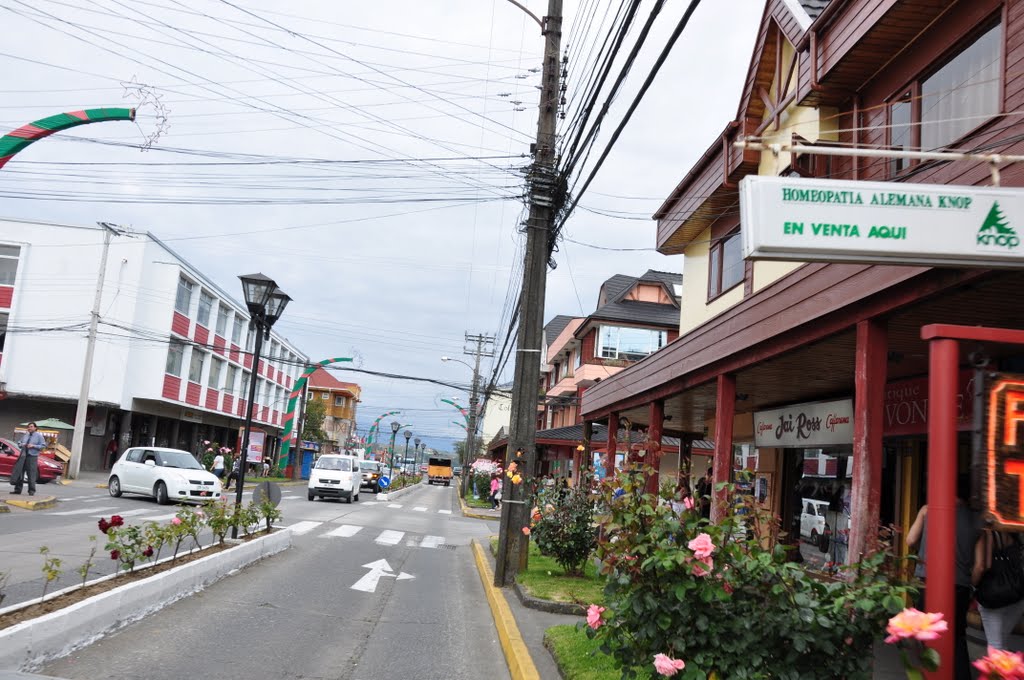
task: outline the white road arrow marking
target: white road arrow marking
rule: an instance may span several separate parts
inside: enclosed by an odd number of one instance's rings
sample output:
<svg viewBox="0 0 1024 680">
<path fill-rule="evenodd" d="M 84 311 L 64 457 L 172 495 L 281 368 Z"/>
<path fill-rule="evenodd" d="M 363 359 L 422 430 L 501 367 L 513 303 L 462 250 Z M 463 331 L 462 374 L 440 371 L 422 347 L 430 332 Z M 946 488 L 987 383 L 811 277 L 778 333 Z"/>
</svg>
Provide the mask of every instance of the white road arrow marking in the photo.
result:
<svg viewBox="0 0 1024 680">
<path fill-rule="evenodd" d="M 393 573 L 391 567 L 385 559 L 382 559 L 363 565 L 363 567 L 371 570 L 358 580 L 351 588 L 358 591 L 374 593 L 381 577 L 386 576 L 396 578 L 397 581 L 415 579 L 413 575 L 403 572 L 396 575 Z"/>
</svg>

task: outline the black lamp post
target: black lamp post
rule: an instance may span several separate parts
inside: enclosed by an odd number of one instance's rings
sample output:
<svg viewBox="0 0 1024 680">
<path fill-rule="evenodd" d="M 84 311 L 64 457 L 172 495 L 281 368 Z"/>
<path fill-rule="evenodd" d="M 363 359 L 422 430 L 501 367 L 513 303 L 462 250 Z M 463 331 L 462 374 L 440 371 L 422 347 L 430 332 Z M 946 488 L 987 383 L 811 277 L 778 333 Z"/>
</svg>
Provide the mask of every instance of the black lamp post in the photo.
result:
<svg viewBox="0 0 1024 680">
<path fill-rule="evenodd" d="M 403 462 L 403 473 L 404 471 L 404 467 L 407 463 L 409 457 L 408 452 L 409 445 L 412 435 L 411 431 L 407 430 L 402 433 L 406 441 L 405 448 L 405 452 Z"/>
<path fill-rule="evenodd" d="M 281 316 L 291 298 L 278 288 L 276 282 L 262 274 L 258 273 L 239 277 L 242 283 L 245 301 L 250 314 L 250 326 L 255 328 L 256 332 L 245 422 L 242 443 L 240 451 L 239 471 L 237 480 L 235 505 L 237 514 L 241 506 L 247 461 L 257 383 L 258 369 L 264 337 L 269 338 L 270 329 Z M 238 527 L 236 523 L 232 528 L 232 539 L 238 538 Z"/>
<path fill-rule="evenodd" d="M 420 447 L 421 443 L 421 439 L 417 437 L 413 440 L 414 444 L 414 457 L 416 460 L 416 468 L 415 473 L 419 474 L 420 470 L 419 470 L 421 463 L 421 458 L 420 460 L 421 452 Z"/>
<path fill-rule="evenodd" d="M 398 432 L 402 425 L 397 421 L 392 421 L 391 425 L 392 433 L 390 448 L 390 477 L 394 479 L 394 458 L 395 440 Z"/>
</svg>

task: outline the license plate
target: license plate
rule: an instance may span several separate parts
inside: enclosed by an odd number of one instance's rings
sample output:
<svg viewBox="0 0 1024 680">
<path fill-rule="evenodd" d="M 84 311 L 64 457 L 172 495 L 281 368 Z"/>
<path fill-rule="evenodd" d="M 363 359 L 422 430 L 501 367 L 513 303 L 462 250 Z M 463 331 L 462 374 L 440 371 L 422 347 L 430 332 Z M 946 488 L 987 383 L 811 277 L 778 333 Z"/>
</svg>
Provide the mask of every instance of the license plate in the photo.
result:
<svg viewBox="0 0 1024 680">
<path fill-rule="evenodd" d="M 203 490 L 205 491 L 200 491 L 200 496 L 207 496 L 211 494 L 209 493 L 211 492 Z"/>
</svg>

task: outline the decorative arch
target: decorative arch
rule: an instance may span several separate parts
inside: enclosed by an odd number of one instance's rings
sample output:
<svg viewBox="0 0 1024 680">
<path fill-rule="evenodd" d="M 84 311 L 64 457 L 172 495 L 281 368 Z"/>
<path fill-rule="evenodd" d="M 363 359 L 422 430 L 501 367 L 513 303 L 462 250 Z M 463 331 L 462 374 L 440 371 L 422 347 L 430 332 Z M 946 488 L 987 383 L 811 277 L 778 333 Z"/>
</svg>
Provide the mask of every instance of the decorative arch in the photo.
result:
<svg viewBox="0 0 1024 680">
<path fill-rule="evenodd" d="M 306 368 L 302 375 L 298 378 L 289 396 L 288 404 L 284 419 L 282 437 L 282 445 L 279 457 L 279 469 L 283 470 L 286 467 L 293 439 L 297 439 L 298 433 L 293 438 L 292 433 L 294 426 L 295 408 L 299 397 L 309 378 L 318 368 L 336 363 L 351 362 L 352 358 L 341 357 L 325 359 Z"/>
<path fill-rule="evenodd" d="M 31 144 L 55 133 L 81 125 L 99 122 L 123 120 L 135 121 L 135 108 L 97 108 L 63 113 L 43 118 L 23 126 L 0 138 L 0 169 L 4 166 L 12 157 Z"/>
</svg>

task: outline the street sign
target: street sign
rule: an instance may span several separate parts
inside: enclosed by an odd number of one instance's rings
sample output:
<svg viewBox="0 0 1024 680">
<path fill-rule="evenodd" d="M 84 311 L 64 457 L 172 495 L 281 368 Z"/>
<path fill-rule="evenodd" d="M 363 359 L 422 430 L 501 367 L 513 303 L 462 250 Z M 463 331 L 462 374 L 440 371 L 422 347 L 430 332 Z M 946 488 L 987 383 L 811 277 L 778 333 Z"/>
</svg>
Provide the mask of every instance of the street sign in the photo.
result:
<svg viewBox="0 0 1024 680">
<path fill-rule="evenodd" d="M 389 488 L 390 484 L 390 478 L 386 476 L 381 476 L 378 481 L 378 485 L 383 489 Z"/>
<path fill-rule="evenodd" d="M 273 482 L 265 481 L 258 484 L 255 488 L 252 495 L 252 501 L 258 505 L 268 498 L 275 508 L 278 506 L 282 497 L 282 493 L 279 485 Z"/>
<path fill-rule="evenodd" d="M 740 207 L 744 258 L 754 259 L 916 265 L 953 267 L 1024 268 L 1024 190 L 1005 188 L 835 180 L 758 176 L 749 176 L 740 181 Z"/>
<path fill-rule="evenodd" d="M 1024 531 L 1024 426 L 1024 376 L 1001 373 L 995 373 L 986 383 L 985 393 L 984 434 L 986 452 L 983 496 L 987 513 L 997 528 Z"/>
<path fill-rule="evenodd" d="M 391 567 L 384 558 L 362 566 L 371 570 L 358 580 L 351 588 L 359 591 L 373 593 L 376 589 L 381 577 L 394 577 L 397 581 L 415 579 L 413 575 L 403 572 L 396 575 L 392 571 Z"/>
</svg>

